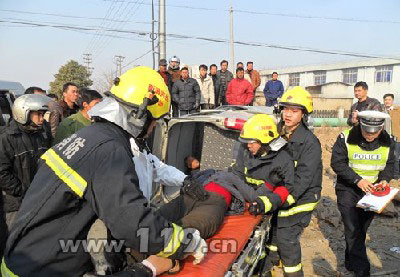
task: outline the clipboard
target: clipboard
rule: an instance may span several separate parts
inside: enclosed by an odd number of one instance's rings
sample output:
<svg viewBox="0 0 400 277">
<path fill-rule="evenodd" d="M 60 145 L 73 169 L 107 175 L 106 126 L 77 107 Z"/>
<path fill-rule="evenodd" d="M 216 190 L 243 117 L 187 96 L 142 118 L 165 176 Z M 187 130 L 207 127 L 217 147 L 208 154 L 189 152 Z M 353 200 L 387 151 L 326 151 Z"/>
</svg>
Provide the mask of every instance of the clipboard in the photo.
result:
<svg viewBox="0 0 400 277">
<path fill-rule="evenodd" d="M 357 204 L 356 206 L 363 209 L 367 211 L 372 211 L 378 213 L 379 215 L 392 200 L 399 191 L 399 189 L 391 187 L 390 189 L 390 193 L 388 195 L 382 196 L 381 197 L 370 194 L 365 195 Z"/>
</svg>

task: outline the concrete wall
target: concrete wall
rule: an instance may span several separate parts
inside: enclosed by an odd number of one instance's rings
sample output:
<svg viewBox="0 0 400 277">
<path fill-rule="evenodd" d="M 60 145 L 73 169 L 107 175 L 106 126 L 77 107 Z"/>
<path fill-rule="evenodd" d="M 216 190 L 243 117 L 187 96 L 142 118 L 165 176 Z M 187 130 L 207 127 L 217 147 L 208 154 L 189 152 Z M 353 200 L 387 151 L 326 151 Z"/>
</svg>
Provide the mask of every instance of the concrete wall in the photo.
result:
<svg viewBox="0 0 400 277">
<path fill-rule="evenodd" d="M 313 106 L 314 110 L 338 110 L 338 108 L 342 108 L 345 110 L 350 110 L 353 100 L 348 98 L 336 98 L 334 99 L 330 98 L 326 98 L 319 96 L 313 96 Z"/>
<path fill-rule="evenodd" d="M 343 69 L 354 68 L 358 68 L 357 81 L 366 81 L 369 87 L 369 96 L 382 101 L 383 95 L 387 93 L 391 93 L 395 94 L 395 103 L 400 104 L 400 97 L 396 97 L 400 90 L 400 65 L 397 61 L 378 60 L 364 61 L 365 67 L 363 65 L 363 61 L 351 61 L 340 64 L 307 66 L 299 67 L 290 67 L 282 69 L 261 70 L 260 72 L 262 81 L 259 89 L 263 89 L 267 80 L 267 76 L 276 70 L 279 74 L 279 80 L 281 80 L 286 90 L 289 89 L 289 73 L 300 73 L 300 86 L 305 87 L 310 86 L 314 86 L 314 71 L 326 70 L 326 82 L 343 82 Z M 390 64 L 393 68 L 392 81 L 388 83 L 375 83 L 376 67 Z M 350 84 L 351 86 L 341 88 L 336 90 L 335 97 L 354 97 L 353 90 L 353 84 Z"/>
</svg>

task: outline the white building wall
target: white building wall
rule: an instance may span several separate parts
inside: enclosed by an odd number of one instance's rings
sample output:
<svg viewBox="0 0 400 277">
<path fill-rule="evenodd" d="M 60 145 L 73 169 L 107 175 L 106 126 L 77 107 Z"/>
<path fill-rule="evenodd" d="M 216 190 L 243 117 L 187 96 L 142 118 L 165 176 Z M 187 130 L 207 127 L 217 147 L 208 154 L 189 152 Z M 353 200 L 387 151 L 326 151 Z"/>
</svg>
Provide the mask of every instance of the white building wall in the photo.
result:
<svg viewBox="0 0 400 277">
<path fill-rule="evenodd" d="M 263 70 L 260 72 L 262 82 L 260 87 L 261 91 L 264 87 L 267 80 L 267 74 L 270 75 L 273 71 L 277 71 L 279 74 L 279 78 L 283 83 L 286 91 L 289 87 L 289 73 L 300 73 L 300 86 L 305 87 L 310 86 L 314 86 L 314 71 L 326 70 L 326 82 L 343 82 L 343 69 L 358 68 L 357 81 L 366 81 L 369 87 L 369 96 L 382 101 L 383 95 L 387 93 L 391 93 L 395 94 L 395 103 L 400 104 L 400 62 L 393 60 L 374 60 L 358 61 L 352 61 L 335 64 L 307 66 L 290 67 L 279 69 L 267 70 Z M 393 65 L 392 81 L 388 83 L 375 83 L 376 67 L 384 65 Z M 342 87 L 341 96 L 348 97 L 354 97 L 353 90 L 353 84 L 348 87 Z"/>
</svg>

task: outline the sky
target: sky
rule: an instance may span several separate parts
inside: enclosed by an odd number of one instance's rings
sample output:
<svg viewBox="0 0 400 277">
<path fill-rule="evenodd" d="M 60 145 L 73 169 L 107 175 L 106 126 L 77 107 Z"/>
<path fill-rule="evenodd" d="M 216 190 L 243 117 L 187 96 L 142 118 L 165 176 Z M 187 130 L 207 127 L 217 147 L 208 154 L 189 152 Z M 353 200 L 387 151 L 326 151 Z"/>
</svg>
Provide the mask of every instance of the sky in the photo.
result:
<svg viewBox="0 0 400 277">
<path fill-rule="evenodd" d="M 234 39 L 237 41 L 338 51 L 381 56 L 400 57 L 400 20 L 398 16 L 400 9 L 400 0 L 341 0 L 323 1 L 319 0 L 253 1 L 230 1 L 204 0 L 200 1 L 166 0 L 167 33 L 173 34 L 229 40 L 229 8 L 232 2 L 233 9 Z M 69 60 L 74 59 L 83 64 L 83 53 L 92 53 L 93 80 L 97 83 L 116 70 L 114 55 L 125 56 L 123 63 L 124 71 L 135 65 L 152 66 L 151 41 L 149 35 L 142 36 L 123 33 L 58 29 L 46 27 L 36 27 L 0 21 L 0 80 L 21 82 L 24 87 L 37 86 L 47 89 L 59 68 Z M 98 27 L 119 30 L 151 31 L 151 0 L 34 0 L 0 0 L 0 20 L 63 25 L 82 27 Z M 333 55 L 242 45 L 235 45 L 235 62 L 253 60 L 255 69 L 278 69 L 285 66 L 328 63 L 349 60 L 358 58 L 340 55 Z M 191 39 L 182 39 L 167 37 L 167 58 L 176 54 L 184 64 L 218 64 L 223 59 L 229 60 L 229 44 Z M 155 20 L 158 20 L 158 1 L 155 0 Z M 56 14 L 59 16 L 51 16 L 46 14 Z M 107 34 L 115 37 L 103 36 Z"/>
</svg>

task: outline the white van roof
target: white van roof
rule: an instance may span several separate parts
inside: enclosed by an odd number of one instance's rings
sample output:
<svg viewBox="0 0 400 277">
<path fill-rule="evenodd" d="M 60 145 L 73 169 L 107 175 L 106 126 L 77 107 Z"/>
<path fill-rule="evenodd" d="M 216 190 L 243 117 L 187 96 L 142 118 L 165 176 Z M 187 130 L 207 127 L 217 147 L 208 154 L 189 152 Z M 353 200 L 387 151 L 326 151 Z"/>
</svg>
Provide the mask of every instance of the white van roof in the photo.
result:
<svg viewBox="0 0 400 277">
<path fill-rule="evenodd" d="M 10 81 L 0 80 L 0 92 L 1 90 L 5 90 L 9 91 L 14 94 L 15 97 L 19 96 L 23 94 L 24 94 L 25 90 L 21 83 L 17 82 Z"/>
</svg>

